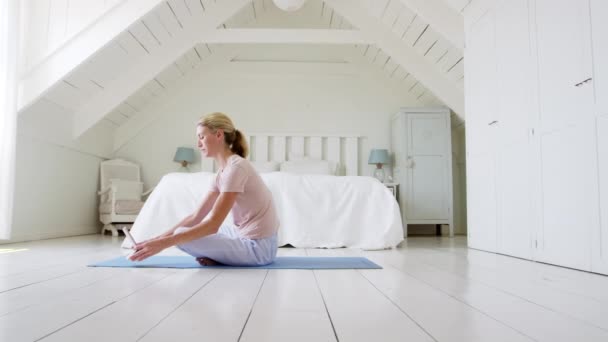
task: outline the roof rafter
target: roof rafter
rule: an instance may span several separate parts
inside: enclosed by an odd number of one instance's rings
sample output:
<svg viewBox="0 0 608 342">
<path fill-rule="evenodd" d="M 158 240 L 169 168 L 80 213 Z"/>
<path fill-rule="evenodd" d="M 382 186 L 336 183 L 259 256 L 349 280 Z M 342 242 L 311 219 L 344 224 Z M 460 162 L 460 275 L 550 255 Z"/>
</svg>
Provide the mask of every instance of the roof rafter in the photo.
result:
<svg viewBox="0 0 608 342">
<path fill-rule="evenodd" d="M 326 0 L 324 1 L 353 25 L 359 28 L 362 34 L 374 42 L 374 44 L 384 51 L 396 62 L 409 72 L 448 106 L 457 113 L 464 117 L 464 94 L 463 90 L 459 89 L 456 84 L 448 79 L 440 72 L 436 66 L 432 64 L 411 47 L 406 44 L 389 29 L 376 18 L 364 11 L 359 4 L 353 4 L 353 0 Z"/>
<path fill-rule="evenodd" d="M 90 100 L 74 114 L 73 137 L 78 138 L 110 112 L 149 81 L 199 42 L 202 36 L 208 32 L 214 32 L 216 28 L 248 4 L 250 4 L 252 0 L 229 0 L 219 3 L 206 13 L 204 20 L 190 22 L 179 37 L 176 37 L 122 75 L 108 84 L 104 90 Z"/>
</svg>

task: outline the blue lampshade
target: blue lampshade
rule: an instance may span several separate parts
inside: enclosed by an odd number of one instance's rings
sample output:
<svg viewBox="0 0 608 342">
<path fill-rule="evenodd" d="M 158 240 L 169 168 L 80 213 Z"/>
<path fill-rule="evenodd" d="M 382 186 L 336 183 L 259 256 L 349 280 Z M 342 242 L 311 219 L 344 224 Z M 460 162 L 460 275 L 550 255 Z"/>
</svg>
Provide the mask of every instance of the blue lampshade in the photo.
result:
<svg viewBox="0 0 608 342">
<path fill-rule="evenodd" d="M 182 147 L 178 147 L 174 157 L 174 161 L 176 162 L 183 163 L 183 162 L 192 163 L 194 160 L 194 149 L 192 148 Z"/>
<path fill-rule="evenodd" d="M 370 155 L 368 160 L 368 164 L 388 164 L 389 162 L 389 155 L 387 150 L 385 149 L 373 149 L 370 151 Z"/>
</svg>

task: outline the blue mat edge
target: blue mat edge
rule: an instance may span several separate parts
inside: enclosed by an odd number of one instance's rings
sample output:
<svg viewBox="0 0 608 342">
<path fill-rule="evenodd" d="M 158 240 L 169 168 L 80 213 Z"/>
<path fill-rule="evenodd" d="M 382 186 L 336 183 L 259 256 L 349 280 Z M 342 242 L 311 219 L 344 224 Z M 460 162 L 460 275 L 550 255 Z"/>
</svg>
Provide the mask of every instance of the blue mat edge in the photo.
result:
<svg viewBox="0 0 608 342">
<path fill-rule="evenodd" d="M 203 266 L 197 263 L 192 256 L 153 256 L 140 263 L 127 260 L 124 255 L 119 257 L 87 265 L 87 267 L 100 267 L 123 268 L 181 268 L 185 269 L 200 268 L 214 268 L 237 269 L 303 269 L 307 270 L 342 269 L 382 269 L 384 268 L 365 257 L 309 257 L 291 256 L 277 257 L 277 260 L 294 259 L 300 260 L 307 259 L 330 259 L 334 260 L 339 259 L 346 259 L 358 261 L 360 263 L 354 267 L 350 266 L 344 267 L 337 267 L 333 266 L 327 267 L 318 267 L 312 266 L 294 267 L 272 266 L 276 263 L 260 266 L 229 266 L 225 265 L 207 266 Z M 159 258 L 166 259 L 177 259 L 177 261 L 161 264 L 148 264 Z M 120 264 L 128 261 L 129 264 Z M 181 264 L 175 267 L 175 263 Z"/>
</svg>

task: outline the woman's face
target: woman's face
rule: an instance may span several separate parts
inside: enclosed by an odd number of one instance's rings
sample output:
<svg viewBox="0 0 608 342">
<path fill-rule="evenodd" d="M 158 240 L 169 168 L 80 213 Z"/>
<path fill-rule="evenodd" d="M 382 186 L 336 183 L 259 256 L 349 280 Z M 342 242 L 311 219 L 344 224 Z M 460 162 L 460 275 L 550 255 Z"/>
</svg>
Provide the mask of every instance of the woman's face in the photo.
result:
<svg viewBox="0 0 608 342">
<path fill-rule="evenodd" d="M 203 157 L 213 157 L 218 154 L 224 146 L 223 131 L 218 129 L 215 133 L 207 127 L 202 126 L 198 124 L 196 132 L 198 144 L 197 142 L 198 149 L 201 151 Z"/>
</svg>

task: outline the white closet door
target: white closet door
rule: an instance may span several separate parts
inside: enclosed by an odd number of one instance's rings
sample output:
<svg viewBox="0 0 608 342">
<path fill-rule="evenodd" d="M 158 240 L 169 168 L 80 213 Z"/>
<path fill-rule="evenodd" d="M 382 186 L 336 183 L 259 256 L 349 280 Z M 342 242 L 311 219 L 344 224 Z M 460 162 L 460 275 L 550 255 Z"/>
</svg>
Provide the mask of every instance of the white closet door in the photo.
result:
<svg viewBox="0 0 608 342">
<path fill-rule="evenodd" d="M 592 106 L 592 83 L 576 85 L 591 76 L 589 10 L 588 1 L 574 0 L 536 0 L 536 7 L 540 116 L 535 142 L 540 152 L 540 204 L 541 226 L 538 236 L 537 260 L 580 269 L 589 270 L 591 262 L 590 248 L 591 244 L 590 235 L 599 225 L 599 215 L 597 187 L 597 166 L 595 121 Z"/>
<path fill-rule="evenodd" d="M 468 245 L 469 247 L 493 252 L 497 252 L 497 217 L 495 175 L 495 156 L 491 153 L 469 156 L 467 160 L 467 223 Z"/>
<path fill-rule="evenodd" d="M 590 270 L 590 259 L 591 235 L 594 230 L 599 229 L 599 222 L 597 182 L 597 155 L 594 122 L 588 120 L 586 124 L 578 125 L 574 128 L 544 136 L 541 143 L 542 228 L 539 233 L 538 260 L 542 261 L 585 270 Z"/>
<path fill-rule="evenodd" d="M 495 27 L 493 11 L 489 11 L 474 27 L 470 35 L 465 52 L 465 74 L 465 90 L 466 96 L 465 101 L 467 116 L 467 136 L 466 143 L 467 153 L 476 154 L 488 151 L 488 142 L 491 138 L 492 126 L 496 124 L 496 62 L 495 39 Z"/>
<path fill-rule="evenodd" d="M 448 145 L 446 141 L 448 137 L 446 115 L 442 114 L 408 114 L 407 118 L 408 154 L 407 166 L 409 171 L 408 190 L 407 219 L 422 220 L 428 219 L 445 220 L 449 219 L 449 209 L 447 175 L 447 154 L 452 152 L 445 149 Z"/>
<path fill-rule="evenodd" d="M 541 115 L 541 125 L 540 129 L 542 133 L 551 132 L 562 129 L 570 125 L 579 123 L 581 119 L 594 115 L 592 108 L 593 96 L 593 83 L 580 83 L 587 79 L 592 77 L 591 36 L 588 0 L 536 0 L 536 18 L 538 53 L 538 67 Z"/>
<path fill-rule="evenodd" d="M 533 222 L 533 194 L 530 182 L 531 168 L 529 135 L 531 126 L 530 120 L 532 113 L 535 75 L 531 49 L 528 0 L 511 0 L 499 3 L 496 8 L 496 40 L 497 74 L 499 79 L 497 109 L 498 113 L 496 153 L 497 159 L 496 181 L 498 213 L 497 236 L 498 252 L 505 254 L 530 259 L 532 256 Z"/>
<path fill-rule="evenodd" d="M 597 114 L 608 116 L 608 63 L 605 62 L 608 60 L 608 1 L 604 0 L 591 0 L 591 13 L 592 29 L 593 45 L 594 73 L 593 82 L 597 107 Z"/>
<path fill-rule="evenodd" d="M 598 133 L 599 181 L 600 203 L 600 219 L 601 225 L 592 235 L 592 271 L 601 273 L 608 274 L 608 116 L 598 118 L 597 129 Z"/>
</svg>

